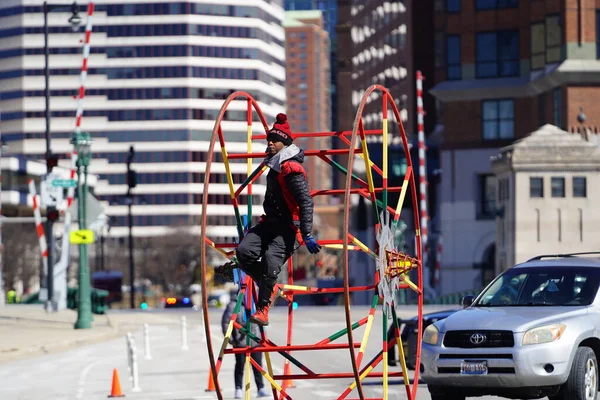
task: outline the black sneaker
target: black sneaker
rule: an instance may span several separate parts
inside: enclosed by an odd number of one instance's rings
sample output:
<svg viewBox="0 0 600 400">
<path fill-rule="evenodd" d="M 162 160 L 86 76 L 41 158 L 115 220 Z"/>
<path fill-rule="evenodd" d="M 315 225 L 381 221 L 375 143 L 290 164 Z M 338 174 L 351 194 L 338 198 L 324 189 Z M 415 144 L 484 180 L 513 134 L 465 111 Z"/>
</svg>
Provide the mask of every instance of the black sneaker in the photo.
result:
<svg viewBox="0 0 600 400">
<path fill-rule="evenodd" d="M 233 281 L 234 279 L 233 269 L 238 267 L 234 261 L 231 261 L 227 263 L 214 269 L 214 272 L 222 277 L 227 280 Z"/>
</svg>

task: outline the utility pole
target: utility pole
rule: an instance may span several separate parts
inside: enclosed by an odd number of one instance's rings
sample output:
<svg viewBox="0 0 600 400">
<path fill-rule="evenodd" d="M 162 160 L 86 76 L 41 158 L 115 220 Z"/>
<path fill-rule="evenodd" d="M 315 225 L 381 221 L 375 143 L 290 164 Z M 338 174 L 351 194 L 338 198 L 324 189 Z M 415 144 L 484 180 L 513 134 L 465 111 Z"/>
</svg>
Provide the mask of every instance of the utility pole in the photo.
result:
<svg viewBox="0 0 600 400">
<path fill-rule="evenodd" d="M 51 132 L 50 125 L 51 116 L 50 103 L 50 92 L 49 79 L 50 75 L 49 64 L 49 47 L 48 40 L 49 36 L 48 15 L 51 11 L 69 8 L 69 6 L 63 4 L 53 5 L 45 1 L 43 4 L 44 24 L 44 57 L 45 95 L 45 156 L 47 167 L 47 174 L 51 174 L 53 167 L 57 166 L 58 162 L 58 157 L 52 154 L 50 143 L 50 136 Z M 57 311 L 57 304 L 54 298 L 54 251 L 55 245 L 53 231 L 54 222 L 60 217 L 55 205 L 47 205 L 46 210 L 48 216 L 45 228 L 45 233 L 48 243 L 47 247 L 48 271 L 45 271 L 46 275 L 42 281 L 42 285 L 46 287 L 47 291 L 46 311 Z M 79 16 L 79 7 L 75 1 L 70 7 L 72 15 L 69 19 L 73 32 L 77 32 L 83 19 Z"/>
<path fill-rule="evenodd" d="M 128 207 L 128 217 L 129 239 L 129 261 L 130 283 L 130 308 L 135 310 L 135 303 L 134 299 L 135 291 L 134 283 L 135 277 L 135 270 L 133 248 L 133 240 L 132 229 L 133 225 L 132 212 L 133 197 L 132 188 L 136 188 L 137 181 L 136 172 L 131 169 L 131 164 L 135 156 L 135 151 L 133 146 L 130 146 L 127 162 L 127 181 L 128 187 L 126 200 Z"/>
</svg>

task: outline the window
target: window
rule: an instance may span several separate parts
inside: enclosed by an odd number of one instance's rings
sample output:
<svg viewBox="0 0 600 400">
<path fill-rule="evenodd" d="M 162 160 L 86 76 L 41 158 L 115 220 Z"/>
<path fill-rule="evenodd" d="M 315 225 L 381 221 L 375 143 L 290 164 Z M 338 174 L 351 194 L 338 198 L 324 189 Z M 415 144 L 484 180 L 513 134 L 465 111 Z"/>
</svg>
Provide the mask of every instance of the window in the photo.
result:
<svg viewBox="0 0 600 400">
<path fill-rule="evenodd" d="M 476 74 L 477 78 L 499 77 L 518 76 L 520 68 L 519 51 L 519 35 L 516 29 L 511 31 L 478 33 L 476 41 Z"/>
<path fill-rule="evenodd" d="M 597 59 L 600 59 L 600 10 L 596 10 L 596 41 Z"/>
<path fill-rule="evenodd" d="M 546 63 L 554 63 L 562 61 L 562 33 L 560 20 L 560 16 L 550 16 L 546 18 Z"/>
<path fill-rule="evenodd" d="M 516 8 L 519 4 L 519 0 L 476 0 L 476 9 L 479 10 L 501 9 L 512 8 Z"/>
<path fill-rule="evenodd" d="M 600 276 L 597 269 L 588 267 L 555 266 L 548 268 L 531 267 L 521 268 L 512 268 L 497 278 L 478 298 L 478 302 L 474 303 L 473 307 L 507 306 L 507 305 L 528 307 L 533 310 L 536 306 L 550 306 L 577 307 L 591 304 L 595 298 L 600 280 Z"/>
<path fill-rule="evenodd" d="M 541 177 L 530 177 L 530 197 L 533 198 L 543 198 L 544 196 L 544 191 L 543 178 Z"/>
<path fill-rule="evenodd" d="M 531 26 L 531 69 L 534 70 L 544 68 L 545 64 L 546 41 L 545 40 L 545 27 L 544 23 L 539 23 Z"/>
<path fill-rule="evenodd" d="M 562 89 L 559 87 L 553 90 L 553 124 L 561 129 L 563 125 L 562 116 Z"/>
<path fill-rule="evenodd" d="M 485 140 L 495 140 L 512 139 L 514 136 L 514 100 L 493 100 L 491 101 L 483 101 L 482 106 L 483 138 Z"/>
<path fill-rule="evenodd" d="M 434 10 L 437 14 L 438 13 L 444 12 L 444 0 L 434 0 Z"/>
<path fill-rule="evenodd" d="M 551 180 L 551 189 L 552 197 L 565 197 L 565 178 L 561 177 L 552 177 Z"/>
<path fill-rule="evenodd" d="M 587 186 L 586 177 L 573 177 L 573 182 L 572 180 L 573 188 L 573 197 L 576 197 L 583 198 L 587 197 Z"/>
<path fill-rule="evenodd" d="M 449 13 L 455 13 L 460 12 L 461 6 L 461 0 L 446 0 L 446 12 Z"/>
<path fill-rule="evenodd" d="M 446 42 L 446 56 L 447 78 L 449 80 L 461 80 L 461 51 L 460 47 L 461 43 L 459 35 L 452 35 L 447 37 Z"/>
<path fill-rule="evenodd" d="M 496 190 L 497 183 L 495 175 L 479 175 L 479 188 L 480 198 L 478 214 L 478 219 L 494 218 L 495 214 Z"/>
<path fill-rule="evenodd" d="M 434 58 L 435 68 L 442 68 L 444 65 L 445 38 L 444 33 L 436 30 L 434 37 L 435 37 L 434 52 Z"/>
<path fill-rule="evenodd" d="M 546 96 L 543 92 L 538 98 L 538 126 L 542 126 L 546 124 Z"/>
</svg>

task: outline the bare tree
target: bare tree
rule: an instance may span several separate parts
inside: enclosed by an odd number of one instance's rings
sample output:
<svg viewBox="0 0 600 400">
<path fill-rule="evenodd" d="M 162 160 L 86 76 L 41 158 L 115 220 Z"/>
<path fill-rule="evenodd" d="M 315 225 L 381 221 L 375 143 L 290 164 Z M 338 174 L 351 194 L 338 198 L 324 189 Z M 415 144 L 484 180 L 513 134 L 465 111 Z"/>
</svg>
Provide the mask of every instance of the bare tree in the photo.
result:
<svg viewBox="0 0 600 400">
<path fill-rule="evenodd" d="M 18 282 L 22 283 L 24 293 L 28 293 L 30 287 L 36 282 L 40 275 L 41 267 L 41 256 L 35 226 L 32 224 L 7 224 L 5 228 L 5 233 L 3 236 L 4 247 L 3 252 L 3 274 L 5 290 L 9 290 L 15 287 Z"/>
<path fill-rule="evenodd" d="M 147 239 L 148 243 L 146 247 L 148 253 L 145 257 L 146 263 L 140 271 L 143 271 L 144 277 L 150 279 L 153 283 L 162 285 L 165 290 L 183 290 L 193 283 L 193 279 L 194 268 L 198 265 L 199 257 L 199 240 L 198 236 L 190 234 L 188 225 L 180 227 L 171 227 L 168 234 L 160 238 L 153 238 Z"/>
</svg>

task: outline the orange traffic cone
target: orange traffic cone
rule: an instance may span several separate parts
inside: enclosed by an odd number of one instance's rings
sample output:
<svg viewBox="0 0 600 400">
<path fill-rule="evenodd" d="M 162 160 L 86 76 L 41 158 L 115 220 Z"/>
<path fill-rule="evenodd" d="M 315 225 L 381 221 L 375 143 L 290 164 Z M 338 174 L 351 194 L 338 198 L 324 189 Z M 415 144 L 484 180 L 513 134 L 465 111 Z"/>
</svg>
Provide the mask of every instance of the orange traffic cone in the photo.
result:
<svg viewBox="0 0 600 400">
<path fill-rule="evenodd" d="M 115 369 L 117 368 L 113 369 L 113 374 L 112 383 L 111 394 L 107 397 L 111 398 L 118 397 L 125 397 L 125 396 L 122 392 L 121 388 L 117 369 Z"/>
<path fill-rule="evenodd" d="M 288 375 L 291 374 L 291 366 L 288 359 L 285 361 L 284 370 L 284 375 Z M 292 380 L 290 379 L 288 379 L 284 381 L 283 384 L 285 388 L 294 388 L 295 386 Z"/>
<path fill-rule="evenodd" d="M 216 390 L 212 372 L 212 367 L 209 371 L 208 386 L 206 390 L 204 391 L 209 392 L 214 391 Z"/>
</svg>

